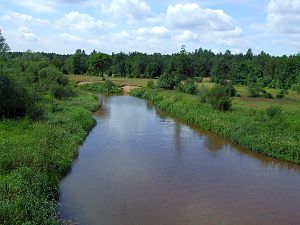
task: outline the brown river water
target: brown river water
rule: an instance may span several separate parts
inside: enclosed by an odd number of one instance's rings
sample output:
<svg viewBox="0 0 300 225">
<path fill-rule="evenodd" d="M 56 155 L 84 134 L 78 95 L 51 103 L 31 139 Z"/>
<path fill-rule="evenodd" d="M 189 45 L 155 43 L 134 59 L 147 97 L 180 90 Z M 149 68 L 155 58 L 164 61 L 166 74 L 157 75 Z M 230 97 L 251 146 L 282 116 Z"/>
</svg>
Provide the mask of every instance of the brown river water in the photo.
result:
<svg viewBox="0 0 300 225">
<path fill-rule="evenodd" d="M 103 108 L 95 114 L 97 125 L 90 133 L 81 147 L 79 155 L 73 166 L 71 171 L 62 181 L 60 187 L 61 192 L 60 201 L 59 216 L 64 219 L 72 219 L 76 224 L 87 225 L 235 225 L 264 225 L 300 225 L 300 166 L 279 161 L 244 149 L 227 141 L 219 136 L 188 125 L 156 109 L 143 100 L 128 96 L 103 97 Z"/>
</svg>

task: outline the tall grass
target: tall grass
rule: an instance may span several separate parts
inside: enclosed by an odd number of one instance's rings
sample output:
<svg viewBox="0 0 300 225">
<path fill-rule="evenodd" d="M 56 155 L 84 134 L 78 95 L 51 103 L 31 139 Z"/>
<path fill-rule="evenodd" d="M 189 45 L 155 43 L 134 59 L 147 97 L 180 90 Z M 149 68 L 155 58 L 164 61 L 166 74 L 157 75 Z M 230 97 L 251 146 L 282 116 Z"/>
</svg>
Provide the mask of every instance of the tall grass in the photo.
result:
<svg viewBox="0 0 300 225">
<path fill-rule="evenodd" d="M 63 175 L 68 172 L 77 153 L 79 144 L 81 143 L 89 131 L 94 126 L 95 122 L 92 116 L 92 111 L 98 107 L 98 102 L 94 96 L 81 93 L 76 97 L 61 101 L 50 97 L 44 105 L 46 113 L 45 119 L 36 123 L 26 118 L 17 120 L 9 119 L 0 120 L 0 225 L 27 225 L 60 224 L 55 213 L 56 205 L 59 189 L 59 182 Z"/>
<path fill-rule="evenodd" d="M 288 111 L 280 113 L 276 113 L 276 116 L 268 116 L 270 111 L 247 108 L 234 105 L 232 110 L 228 112 L 220 112 L 213 109 L 210 104 L 201 102 L 197 97 L 172 91 L 163 91 L 156 89 L 135 89 L 131 91 L 131 95 L 147 99 L 153 103 L 159 108 L 168 112 L 190 123 L 221 135 L 234 142 L 251 150 L 256 151 L 268 156 L 295 163 L 300 163 L 300 119 L 298 115 L 292 111 Z"/>
</svg>

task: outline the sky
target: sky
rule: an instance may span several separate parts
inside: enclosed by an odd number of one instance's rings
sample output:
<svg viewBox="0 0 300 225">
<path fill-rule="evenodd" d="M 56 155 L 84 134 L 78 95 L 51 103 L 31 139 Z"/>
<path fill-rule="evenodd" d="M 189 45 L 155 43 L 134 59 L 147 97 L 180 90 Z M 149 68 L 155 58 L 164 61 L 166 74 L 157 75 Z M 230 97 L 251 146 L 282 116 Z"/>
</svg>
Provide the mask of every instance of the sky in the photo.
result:
<svg viewBox="0 0 300 225">
<path fill-rule="evenodd" d="M 210 49 L 215 52 L 223 52 L 227 49 L 236 54 L 245 52 L 250 48 L 257 54 L 263 51 L 273 55 L 296 54 L 300 52 L 300 0 L 180 0 L 95 0 L 0 0 L 0 28 L 12 51 L 23 51 L 27 50 L 62 53 L 74 53 L 76 49 L 83 49 L 88 53 L 94 50 L 108 53 L 117 52 L 130 52 L 137 51 L 149 53 L 159 52 L 167 54 L 180 51 L 181 45 L 185 45 L 189 52 L 199 48 Z"/>
</svg>

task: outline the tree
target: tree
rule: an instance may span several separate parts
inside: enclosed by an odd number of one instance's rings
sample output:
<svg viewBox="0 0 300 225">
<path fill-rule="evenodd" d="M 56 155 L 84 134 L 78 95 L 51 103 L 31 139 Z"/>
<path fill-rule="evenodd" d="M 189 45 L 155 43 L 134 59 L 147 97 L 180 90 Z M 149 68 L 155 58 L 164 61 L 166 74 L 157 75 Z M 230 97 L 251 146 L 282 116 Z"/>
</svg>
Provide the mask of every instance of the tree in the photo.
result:
<svg viewBox="0 0 300 225">
<path fill-rule="evenodd" d="M 87 56 L 84 50 L 78 49 L 77 49 L 74 55 L 71 56 L 67 62 L 67 67 L 70 73 L 79 74 L 85 74 L 87 71 Z"/>
<path fill-rule="evenodd" d="M 0 28 L 0 52 L 3 53 L 10 51 L 10 47 L 9 46 L 6 42 L 6 40 L 2 34 L 2 32 Z"/>
<path fill-rule="evenodd" d="M 90 55 L 90 56 L 88 60 L 88 69 L 89 73 L 96 75 L 99 75 L 104 76 L 104 72 L 110 67 L 111 63 L 111 57 L 108 55 L 104 53 L 97 53 Z"/>
</svg>

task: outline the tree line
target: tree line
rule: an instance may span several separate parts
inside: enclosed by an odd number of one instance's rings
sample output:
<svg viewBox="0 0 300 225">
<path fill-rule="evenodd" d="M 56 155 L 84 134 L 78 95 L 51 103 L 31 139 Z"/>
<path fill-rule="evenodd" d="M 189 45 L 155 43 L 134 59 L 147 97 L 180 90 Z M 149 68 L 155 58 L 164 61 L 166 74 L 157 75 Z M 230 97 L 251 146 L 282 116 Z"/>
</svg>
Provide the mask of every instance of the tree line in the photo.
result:
<svg viewBox="0 0 300 225">
<path fill-rule="evenodd" d="M 110 54 L 94 51 L 87 55 L 84 50 L 78 49 L 74 54 L 66 55 L 51 53 L 31 53 L 36 57 L 44 60 L 56 67 L 64 74 L 81 74 L 102 76 L 106 75 L 111 76 L 146 78 L 158 78 L 164 74 L 173 77 L 177 76 L 182 80 L 192 77 L 210 77 L 215 82 L 221 82 L 224 80 L 230 80 L 235 84 L 244 84 L 246 85 L 259 83 L 260 86 L 273 88 L 288 89 L 294 85 L 300 83 L 300 54 L 285 56 L 272 56 L 264 52 L 255 55 L 250 48 L 245 54 L 233 54 L 228 50 L 224 53 L 215 53 L 210 50 L 198 49 L 193 52 L 186 52 L 184 45 L 179 53 L 168 55 L 158 53 L 150 54 L 142 53 L 138 52 L 124 53 L 123 52 Z M 29 52 L 9 52 L 6 57 L 18 64 L 22 64 L 22 58 L 30 53 Z"/>
</svg>

